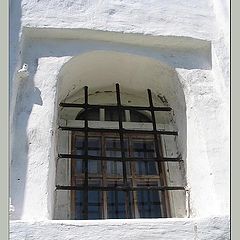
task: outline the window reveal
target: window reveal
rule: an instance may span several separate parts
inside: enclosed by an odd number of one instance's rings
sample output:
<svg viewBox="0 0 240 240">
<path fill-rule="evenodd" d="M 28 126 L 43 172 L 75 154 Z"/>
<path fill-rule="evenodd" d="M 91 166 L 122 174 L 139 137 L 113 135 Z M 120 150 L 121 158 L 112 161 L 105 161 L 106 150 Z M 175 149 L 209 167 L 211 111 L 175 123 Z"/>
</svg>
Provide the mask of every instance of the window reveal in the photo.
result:
<svg viewBox="0 0 240 240">
<path fill-rule="evenodd" d="M 117 106 L 89 105 L 87 87 L 85 89 L 85 104 L 60 103 L 64 107 L 81 107 L 85 109 L 83 117 L 79 116 L 79 119 L 84 119 L 85 124 L 84 128 L 60 127 L 61 130 L 73 131 L 73 145 L 72 154 L 59 154 L 59 158 L 72 158 L 72 178 L 71 186 L 56 186 L 56 189 L 67 190 L 72 190 L 73 219 L 91 219 L 114 218 L 165 217 L 169 217 L 167 194 L 167 190 L 185 190 L 185 188 L 180 186 L 167 186 L 164 176 L 164 168 L 162 163 L 166 161 L 181 162 L 182 158 L 164 158 L 161 150 L 161 134 L 176 135 L 177 133 L 173 131 L 157 131 L 154 111 L 171 111 L 170 107 L 154 107 L 152 101 L 151 91 L 148 89 L 149 103 L 149 107 L 122 106 L 121 103 L 119 85 L 116 85 L 117 101 Z M 134 119 L 133 113 L 139 111 L 146 110 L 151 112 L 153 130 L 125 130 L 122 123 L 125 119 L 124 110 L 130 111 L 131 118 Z M 99 128 L 94 129 L 88 127 L 88 119 L 89 109 L 101 109 L 102 107 L 105 111 L 105 117 L 109 120 L 116 120 L 116 112 L 118 116 L 119 129 L 105 129 Z M 135 121 L 143 122 L 148 121 L 135 114 Z M 100 115 L 91 113 L 90 118 L 95 120 Z"/>
</svg>

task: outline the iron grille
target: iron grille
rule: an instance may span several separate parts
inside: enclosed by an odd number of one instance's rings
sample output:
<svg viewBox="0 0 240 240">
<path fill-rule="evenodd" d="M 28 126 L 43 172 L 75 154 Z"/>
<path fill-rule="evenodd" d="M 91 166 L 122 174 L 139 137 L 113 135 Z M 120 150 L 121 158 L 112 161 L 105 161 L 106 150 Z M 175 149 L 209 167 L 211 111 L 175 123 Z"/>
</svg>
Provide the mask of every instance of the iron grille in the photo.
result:
<svg viewBox="0 0 240 240">
<path fill-rule="evenodd" d="M 81 190 L 83 191 L 83 202 L 85 211 L 84 214 L 84 219 L 88 219 L 88 190 L 107 191 L 126 191 L 126 201 L 128 202 L 130 191 L 145 190 L 152 190 L 167 191 L 171 190 L 175 191 L 180 190 L 185 190 L 185 186 L 149 186 L 133 187 L 129 186 L 128 181 L 126 167 L 126 162 L 131 161 L 145 161 L 141 158 L 131 157 L 125 157 L 124 146 L 124 134 L 129 133 L 145 133 L 153 135 L 156 153 L 156 158 L 147 159 L 146 161 L 154 161 L 159 165 L 163 162 L 183 162 L 181 156 L 173 158 L 164 157 L 158 146 L 162 146 L 161 141 L 161 135 L 178 135 L 178 131 L 157 130 L 155 114 L 156 111 L 172 111 L 172 108 L 167 106 L 157 107 L 153 104 L 152 94 L 150 89 L 147 89 L 149 105 L 148 107 L 142 106 L 124 106 L 121 102 L 120 89 L 119 84 L 116 84 L 116 97 L 117 103 L 115 106 L 109 105 L 101 105 L 89 104 L 88 99 L 88 87 L 84 86 L 84 97 L 85 101 L 84 104 L 70 103 L 59 103 L 60 107 L 67 108 L 79 108 L 84 109 L 86 113 L 84 121 L 84 127 L 80 128 L 79 127 L 59 126 L 62 131 L 79 131 L 84 133 L 84 155 L 66 154 L 59 153 L 57 158 L 70 159 L 83 159 L 84 182 L 82 186 L 66 186 L 56 185 L 56 190 L 68 190 L 72 191 Z M 89 186 L 88 181 L 88 159 L 95 160 L 118 161 L 122 162 L 123 170 L 123 185 L 111 187 L 111 186 L 103 187 L 105 186 Z M 121 151 L 121 157 L 92 156 L 88 154 L 88 134 L 91 132 L 106 132 L 117 133 L 119 134 Z M 96 128 L 91 128 L 89 127 L 87 114 L 89 109 L 113 109 L 118 111 L 118 129 Z M 152 120 L 152 130 L 135 130 L 125 129 L 123 126 L 122 111 L 126 110 L 136 110 L 134 111 L 145 110 L 150 111 Z M 129 219 L 129 207 L 127 203 L 126 208 L 126 215 Z"/>
</svg>

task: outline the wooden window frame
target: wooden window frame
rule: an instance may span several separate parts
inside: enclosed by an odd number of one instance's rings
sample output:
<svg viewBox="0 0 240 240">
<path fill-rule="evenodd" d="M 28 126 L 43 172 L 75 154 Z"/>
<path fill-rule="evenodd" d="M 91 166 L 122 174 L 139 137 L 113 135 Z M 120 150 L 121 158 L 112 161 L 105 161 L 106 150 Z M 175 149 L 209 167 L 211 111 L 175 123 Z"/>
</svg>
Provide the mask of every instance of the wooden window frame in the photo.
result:
<svg viewBox="0 0 240 240">
<path fill-rule="evenodd" d="M 157 171 L 157 175 L 143 175 L 137 176 L 136 171 L 136 162 L 131 160 L 130 165 L 130 175 L 128 175 L 128 180 L 132 182 L 131 185 L 133 187 L 137 187 L 137 184 L 146 184 L 146 181 L 153 183 L 157 183 L 161 186 L 165 186 L 167 182 L 165 171 L 165 167 L 163 163 L 157 166 L 156 167 Z M 171 217 L 171 213 L 168 192 L 163 191 L 159 191 L 160 207 L 163 218 Z M 87 137 L 97 137 L 101 139 L 101 147 L 100 151 L 102 156 L 106 156 L 106 146 L 105 146 L 107 138 L 114 138 L 119 140 L 119 134 L 115 133 L 108 133 L 96 132 L 94 133 L 90 133 Z M 98 174 L 97 176 L 94 176 L 94 179 L 99 179 L 106 188 L 106 181 L 119 181 L 123 180 L 123 176 L 119 177 L 114 176 L 108 177 L 106 173 L 107 165 L 108 160 L 101 160 L 101 168 L 102 174 Z M 124 136 L 124 139 L 128 139 L 128 156 L 131 156 L 133 152 L 132 144 L 131 144 L 133 140 L 144 139 L 152 141 L 154 145 L 154 137 L 150 134 L 128 134 Z M 108 219 L 107 202 L 108 204 L 107 196 L 107 192 L 103 190 L 100 190 L 101 194 L 102 206 L 102 219 Z M 137 196 L 137 191 L 132 191 L 132 204 L 133 209 L 131 209 L 132 214 L 133 218 L 140 218 L 137 203 L 138 203 Z M 76 200 L 76 191 L 71 191 L 71 219 L 75 219 L 75 210 Z M 75 178 L 72 174 L 75 170 L 75 159 L 72 159 L 71 163 L 71 185 L 75 186 Z M 75 144 L 76 137 L 84 138 L 84 134 L 81 132 L 73 132 L 71 142 Z M 75 154 L 75 147 L 72 143 L 71 150 L 72 154 Z M 84 182 L 84 172 L 79 178 Z M 126 201 L 125 204 L 129 204 Z M 155 148 L 154 146 L 154 151 L 156 151 Z M 161 172 L 159 167 L 161 167 Z M 162 146 L 159 147 L 162 149 Z"/>
</svg>

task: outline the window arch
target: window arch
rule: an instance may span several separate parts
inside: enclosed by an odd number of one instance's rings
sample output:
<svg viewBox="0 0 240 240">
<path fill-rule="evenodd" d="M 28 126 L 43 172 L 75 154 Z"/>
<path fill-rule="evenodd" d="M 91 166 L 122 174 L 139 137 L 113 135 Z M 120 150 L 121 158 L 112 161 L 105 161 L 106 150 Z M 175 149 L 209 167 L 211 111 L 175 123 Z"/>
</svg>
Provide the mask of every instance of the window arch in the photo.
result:
<svg viewBox="0 0 240 240">
<path fill-rule="evenodd" d="M 92 105 L 88 103 L 88 97 L 87 88 L 85 88 L 85 104 L 62 103 L 61 107 L 79 107 L 84 109 L 76 115 L 77 124 L 84 123 L 84 125 L 72 127 L 71 126 L 59 127 L 63 130 L 71 131 L 71 149 L 70 154 L 59 154 L 59 158 L 71 158 L 70 175 L 70 186 L 65 186 L 57 185 L 57 190 L 70 190 L 70 197 L 71 201 L 70 212 L 70 219 L 93 219 L 116 218 L 149 218 L 170 217 L 175 215 L 171 213 L 171 203 L 172 199 L 167 191 L 184 190 L 184 186 L 170 186 L 167 177 L 165 162 L 178 162 L 182 161 L 180 156 L 169 158 L 164 156 L 164 151 L 162 141 L 161 134 L 176 135 L 176 132 L 172 131 L 158 130 L 156 124 L 155 111 L 171 111 L 170 107 L 154 107 L 152 101 L 151 91 L 148 90 L 150 107 L 132 106 L 125 106 L 121 105 L 119 86 L 116 84 L 117 105 Z M 151 125 L 153 129 L 139 129 L 137 123 L 147 123 Z M 117 122 L 119 124 L 118 128 L 109 128 L 109 121 Z M 128 121 L 136 124 L 127 129 L 122 125 Z M 89 126 L 92 121 L 99 121 L 101 124 L 93 128 Z M 145 110 L 151 112 L 151 118 L 144 114 Z"/>
<path fill-rule="evenodd" d="M 101 121 L 99 120 L 108 121 L 118 121 L 118 113 L 117 109 L 111 108 L 113 109 L 108 109 L 104 110 L 103 114 L 104 118 L 102 119 L 100 119 L 100 109 L 93 109 L 83 110 L 78 113 L 76 117 L 76 120 L 85 120 L 86 116 L 89 121 L 93 120 L 94 121 Z M 122 112 L 122 119 L 123 121 L 136 122 L 151 122 L 151 118 L 144 113 L 131 109 L 133 110 L 126 110 Z"/>
</svg>

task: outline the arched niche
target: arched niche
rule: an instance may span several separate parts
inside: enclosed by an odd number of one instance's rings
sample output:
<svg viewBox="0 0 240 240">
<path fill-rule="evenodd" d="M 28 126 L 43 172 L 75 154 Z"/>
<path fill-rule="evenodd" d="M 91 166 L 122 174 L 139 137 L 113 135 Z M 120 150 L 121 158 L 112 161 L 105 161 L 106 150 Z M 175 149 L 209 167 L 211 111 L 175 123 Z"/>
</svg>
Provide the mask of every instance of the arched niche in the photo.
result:
<svg viewBox="0 0 240 240">
<path fill-rule="evenodd" d="M 177 140 L 179 152 L 184 160 L 186 160 L 186 110 L 184 94 L 177 74 L 175 70 L 166 64 L 147 57 L 118 52 L 108 51 L 93 51 L 72 58 L 62 66 L 58 78 L 58 96 L 57 100 L 58 116 L 59 120 L 75 119 L 79 113 L 79 109 L 72 109 L 69 113 L 59 107 L 59 102 L 78 103 L 84 103 L 84 95 L 83 90 L 84 86 L 88 86 L 89 90 L 89 104 L 116 104 L 116 99 L 115 84 L 120 83 L 122 99 L 122 104 L 127 105 L 141 106 L 148 105 L 147 89 L 151 89 L 153 94 L 153 99 L 155 106 L 170 106 L 173 110 L 170 115 L 160 113 L 156 115 L 157 122 L 161 124 L 168 124 L 177 128 L 179 135 Z M 61 199 L 56 211 L 58 212 L 62 205 L 66 209 L 70 207 L 65 205 L 67 197 Z M 60 176 L 66 171 L 67 167 L 62 165 Z M 61 214 L 57 214 L 57 219 L 62 219 Z M 69 179 L 65 178 L 63 182 L 68 183 Z M 185 178 L 181 183 L 184 184 Z"/>
<path fill-rule="evenodd" d="M 89 101 L 102 101 L 101 104 L 108 103 L 113 100 L 115 96 L 114 91 L 114 86 L 117 81 L 120 85 L 122 94 L 136 96 L 138 100 L 134 103 L 147 104 L 147 89 L 151 89 L 153 93 L 154 103 L 157 105 L 161 104 L 168 105 L 173 108 L 172 119 L 178 130 L 179 134 L 179 145 L 183 158 L 186 159 L 186 142 L 187 138 L 186 131 L 186 107 L 184 93 L 176 71 L 168 65 L 162 62 L 146 57 L 125 53 L 109 51 L 92 51 L 74 57 L 64 64 L 59 73 L 58 82 L 58 93 L 57 106 L 61 102 L 68 100 L 73 102 L 80 101 L 84 102 L 83 91 L 81 95 L 84 86 L 89 86 Z M 123 104 L 127 104 L 128 98 L 122 98 Z M 109 99 L 102 97 L 108 91 Z M 123 99 L 127 99 L 125 103 Z M 133 100 L 130 104 L 134 104 Z"/>
</svg>

